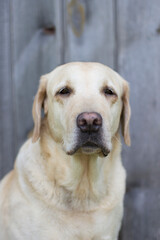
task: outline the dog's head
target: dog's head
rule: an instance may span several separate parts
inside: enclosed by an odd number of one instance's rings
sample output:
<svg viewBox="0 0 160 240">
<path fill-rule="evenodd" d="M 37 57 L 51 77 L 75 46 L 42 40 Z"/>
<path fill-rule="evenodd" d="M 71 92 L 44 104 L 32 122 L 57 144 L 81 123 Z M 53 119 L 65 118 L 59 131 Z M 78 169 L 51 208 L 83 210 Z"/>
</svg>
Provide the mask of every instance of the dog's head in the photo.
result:
<svg viewBox="0 0 160 240">
<path fill-rule="evenodd" d="M 74 154 L 82 151 L 85 154 L 102 154 L 105 156 L 111 151 L 112 145 L 112 140 L 119 129 L 120 122 L 122 126 L 122 134 L 127 145 L 130 145 L 129 124 L 130 116 L 129 93 L 129 88 L 127 82 L 111 69 L 99 63 L 69 63 L 59 67 L 50 73 L 41 77 L 39 88 L 34 101 L 33 108 L 34 130 L 32 139 L 34 143 L 40 137 L 41 117 L 41 109 L 43 106 L 48 123 L 49 128 L 55 141 L 63 144 L 64 151 L 68 154 Z"/>
</svg>

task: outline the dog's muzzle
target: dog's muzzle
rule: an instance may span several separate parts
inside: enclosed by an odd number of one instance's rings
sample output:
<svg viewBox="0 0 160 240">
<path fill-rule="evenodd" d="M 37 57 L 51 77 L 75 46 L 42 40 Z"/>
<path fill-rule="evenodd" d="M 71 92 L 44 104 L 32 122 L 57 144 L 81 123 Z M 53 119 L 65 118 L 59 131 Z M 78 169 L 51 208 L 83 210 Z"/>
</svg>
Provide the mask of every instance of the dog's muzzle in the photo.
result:
<svg viewBox="0 0 160 240">
<path fill-rule="evenodd" d="M 103 121 L 101 116 L 99 113 L 93 112 L 83 112 L 77 116 L 77 127 L 79 130 L 77 136 L 77 142 L 74 149 L 68 154 L 74 154 L 77 150 L 81 148 L 82 152 L 86 154 L 90 154 L 102 152 L 104 156 L 107 156 L 108 155 L 110 151 L 105 147 L 103 142 L 102 121 Z"/>
</svg>

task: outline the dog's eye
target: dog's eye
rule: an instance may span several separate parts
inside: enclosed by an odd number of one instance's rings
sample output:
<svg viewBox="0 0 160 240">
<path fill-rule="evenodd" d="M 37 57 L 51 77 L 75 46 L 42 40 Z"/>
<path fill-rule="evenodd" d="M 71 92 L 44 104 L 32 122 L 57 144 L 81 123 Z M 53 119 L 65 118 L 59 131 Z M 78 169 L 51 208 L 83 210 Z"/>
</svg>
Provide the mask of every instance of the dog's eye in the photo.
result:
<svg viewBox="0 0 160 240">
<path fill-rule="evenodd" d="M 60 89 L 57 93 L 58 95 L 62 95 L 67 96 L 71 94 L 72 90 L 71 89 L 67 87 L 64 87 Z"/>
<path fill-rule="evenodd" d="M 108 97 L 108 95 L 112 96 L 116 96 L 116 94 L 113 89 L 106 87 L 107 88 L 103 88 L 105 89 L 103 90 L 105 95 L 107 95 Z"/>
</svg>

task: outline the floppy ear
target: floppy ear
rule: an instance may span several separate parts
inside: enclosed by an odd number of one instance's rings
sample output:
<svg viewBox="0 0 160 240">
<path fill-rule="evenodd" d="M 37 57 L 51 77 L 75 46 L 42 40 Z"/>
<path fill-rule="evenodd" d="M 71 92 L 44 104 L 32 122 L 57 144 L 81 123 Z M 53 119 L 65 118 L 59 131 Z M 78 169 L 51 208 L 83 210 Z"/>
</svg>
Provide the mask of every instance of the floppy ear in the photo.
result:
<svg viewBox="0 0 160 240">
<path fill-rule="evenodd" d="M 44 106 L 44 111 L 45 115 L 47 112 L 47 108 L 46 91 L 47 79 L 43 76 L 40 78 L 40 82 L 38 90 L 34 100 L 32 111 L 33 118 L 34 122 L 34 128 L 32 137 L 32 141 L 33 143 L 37 141 L 40 135 L 41 119 L 41 110 Z"/>
<path fill-rule="evenodd" d="M 130 120 L 131 112 L 129 101 L 129 87 L 127 83 L 125 81 L 123 88 L 123 95 L 122 97 L 123 105 L 121 117 L 122 134 L 124 138 L 125 144 L 129 146 L 131 145 L 130 135 L 129 130 L 129 124 Z"/>
</svg>

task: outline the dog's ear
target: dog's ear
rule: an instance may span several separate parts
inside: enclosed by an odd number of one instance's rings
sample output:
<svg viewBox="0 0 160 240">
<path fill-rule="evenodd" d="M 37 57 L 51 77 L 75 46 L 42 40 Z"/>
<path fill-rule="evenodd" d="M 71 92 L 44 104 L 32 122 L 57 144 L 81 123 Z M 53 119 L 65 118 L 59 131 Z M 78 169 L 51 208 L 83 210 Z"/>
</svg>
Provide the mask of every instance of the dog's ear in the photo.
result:
<svg viewBox="0 0 160 240">
<path fill-rule="evenodd" d="M 123 94 L 122 98 L 123 104 L 121 118 L 122 134 L 124 138 L 125 144 L 129 146 L 131 145 L 130 135 L 129 128 L 129 124 L 130 120 L 131 112 L 129 101 L 129 87 L 126 81 L 124 83 L 123 90 Z"/>
<path fill-rule="evenodd" d="M 47 82 L 47 78 L 44 76 L 43 75 L 40 79 L 40 82 L 38 90 L 36 96 L 35 96 L 33 105 L 32 112 L 34 123 L 34 128 L 32 137 L 32 141 L 33 143 L 37 141 L 40 135 L 41 119 L 41 109 L 44 108 L 44 114 L 47 114 L 48 109 L 47 108 L 46 90 Z"/>
</svg>

